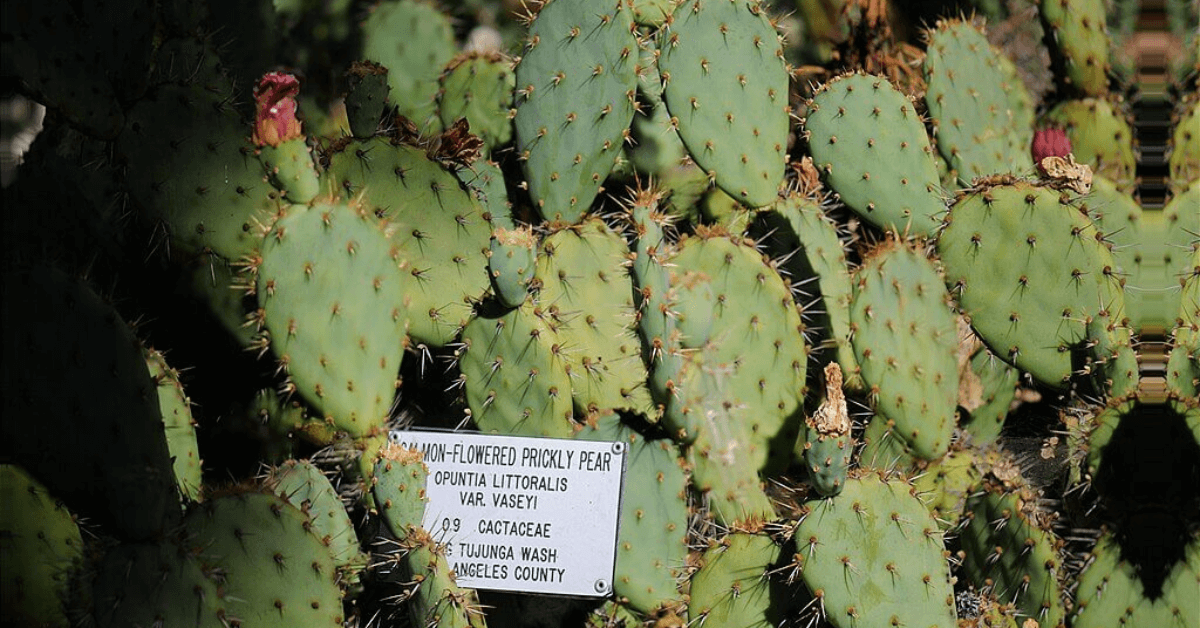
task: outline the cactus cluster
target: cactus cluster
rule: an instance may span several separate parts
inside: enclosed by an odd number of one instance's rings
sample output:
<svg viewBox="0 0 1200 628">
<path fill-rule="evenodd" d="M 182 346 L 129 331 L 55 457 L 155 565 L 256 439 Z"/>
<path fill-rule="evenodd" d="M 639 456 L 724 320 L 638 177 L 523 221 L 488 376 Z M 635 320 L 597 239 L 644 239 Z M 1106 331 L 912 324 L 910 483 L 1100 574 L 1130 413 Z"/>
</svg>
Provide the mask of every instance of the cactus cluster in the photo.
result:
<svg viewBox="0 0 1200 628">
<path fill-rule="evenodd" d="M 45 123 L 3 194 L 3 400 L 0 409 L 0 621 L 20 626 L 619 626 L 1010 627 L 1194 626 L 1200 619 L 1200 143 L 1196 4 L 1167 1 L 1169 60 L 1157 84 L 1138 48 L 1138 3 L 1122 1 L 1110 22 L 1100 0 L 933 3 L 753 0 L 393 0 L 81 3 L 13 0 L 2 8 L 5 83 L 46 108 Z M 420 452 L 391 443 L 388 431 L 413 427 L 623 443 L 626 454 L 618 530 L 610 595 L 567 602 L 462 587 L 442 531 L 423 528 L 430 472 Z"/>
</svg>

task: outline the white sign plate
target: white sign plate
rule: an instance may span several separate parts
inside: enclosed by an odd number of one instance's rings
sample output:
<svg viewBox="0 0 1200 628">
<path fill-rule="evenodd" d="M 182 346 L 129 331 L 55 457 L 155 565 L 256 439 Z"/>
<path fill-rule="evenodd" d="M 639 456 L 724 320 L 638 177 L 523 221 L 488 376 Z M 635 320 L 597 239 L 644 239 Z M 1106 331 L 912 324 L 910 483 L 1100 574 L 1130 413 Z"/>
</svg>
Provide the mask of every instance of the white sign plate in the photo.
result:
<svg viewBox="0 0 1200 628">
<path fill-rule="evenodd" d="M 394 443 L 422 451 L 429 472 L 426 489 L 428 499 L 423 525 L 435 539 L 446 544 L 447 558 L 460 586 L 471 588 L 594 597 L 608 596 L 612 591 L 621 490 L 626 448 L 624 443 L 490 435 L 468 432 L 394 431 L 389 435 Z"/>
</svg>

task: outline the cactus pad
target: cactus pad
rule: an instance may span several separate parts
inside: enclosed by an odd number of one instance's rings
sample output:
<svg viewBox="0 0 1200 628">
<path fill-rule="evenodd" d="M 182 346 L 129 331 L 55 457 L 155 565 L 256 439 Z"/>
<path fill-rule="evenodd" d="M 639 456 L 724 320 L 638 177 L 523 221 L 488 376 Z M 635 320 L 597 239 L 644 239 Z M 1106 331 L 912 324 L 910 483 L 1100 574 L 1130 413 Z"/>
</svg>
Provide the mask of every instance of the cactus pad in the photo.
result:
<svg viewBox="0 0 1200 628">
<path fill-rule="evenodd" d="M 337 428 L 359 437 L 381 429 L 396 393 L 408 322 L 406 278 L 399 268 L 397 248 L 378 223 L 362 207 L 343 204 L 318 204 L 311 207 L 292 206 L 274 226 L 266 240 L 254 279 L 262 313 L 265 338 L 290 377 L 291 387 L 323 414 Z"/>
<path fill-rule="evenodd" d="M 662 52 L 659 62 L 666 105 L 692 158 L 719 186 L 740 203 L 754 208 L 773 203 L 783 177 L 788 126 L 788 74 L 779 37 L 765 13 L 767 8 L 756 0 L 709 1 L 690 0 L 677 4 L 669 26 L 660 32 L 658 47 Z"/>
<path fill-rule="evenodd" d="M 806 135 L 814 163 L 845 204 L 870 223 L 884 229 L 926 236 L 932 234 L 946 209 L 936 167 L 931 155 L 930 143 L 915 104 L 883 78 L 855 73 L 832 80 L 812 99 L 805 122 Z"/>
<path fill-rule="evenodd" d="M 598 5 L 594 0 L 554 0 L 544 5 L 531 26 L 524 54 L 516 69 L 516 137 L 534 202 L 544 218 L 576 223 L 589 208 L 615 164 L 623 139 L 633 117 L 636 83 L 637 43 L 630 10 L 624 2 L 609 0 Z"/>
<path fill-rule="evenodd" d="M 803 581 L 811 592 L 821 591 L 828 620 L 839 628 L 893 625 L 955 627 L 954 598 L 947 561 L 943 555 L 942 533 L 933 517 L 907 484 L 900 480 L 884 481 L 872 472 L 848 480 L 839 496 L 807 503 L 808 512 L 795 528 L 796 559 Z"/>
</svg>

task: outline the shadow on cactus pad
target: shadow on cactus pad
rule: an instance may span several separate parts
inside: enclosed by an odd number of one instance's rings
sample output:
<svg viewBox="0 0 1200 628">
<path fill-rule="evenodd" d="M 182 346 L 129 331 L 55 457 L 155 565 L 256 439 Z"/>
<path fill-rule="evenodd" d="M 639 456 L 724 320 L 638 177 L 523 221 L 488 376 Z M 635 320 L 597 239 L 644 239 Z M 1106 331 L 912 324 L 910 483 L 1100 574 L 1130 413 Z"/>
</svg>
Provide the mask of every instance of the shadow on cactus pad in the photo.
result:
<svg viewBox="0 0 1200 628">
<path fill-rule="evenodd" d="M 1184 416 L 1167 404 L 1138 403 L 1124 415 L 1101 452 L 1102 456 L 1095 482 L 1108 518 L 1113 526 L 1123 560 L 1134 566 L 1150 599 L 1161 596 L 1164 581 L 1176 563 L 1185 559 L 1185 548 L 1193 535 L 1191 531 L 1200 521 L 1200 446 L 1195 437 L 1195 411 Z"/>
</svg>

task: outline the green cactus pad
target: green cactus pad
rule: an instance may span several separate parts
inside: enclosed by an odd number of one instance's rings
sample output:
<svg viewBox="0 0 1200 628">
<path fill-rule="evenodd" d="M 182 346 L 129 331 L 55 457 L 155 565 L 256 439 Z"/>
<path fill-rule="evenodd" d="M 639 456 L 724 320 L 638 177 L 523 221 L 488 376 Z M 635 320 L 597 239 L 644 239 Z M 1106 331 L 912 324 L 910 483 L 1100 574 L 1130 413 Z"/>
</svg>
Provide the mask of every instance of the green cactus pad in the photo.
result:
<svg viewBox="0 0 1200 628">
<path fill-rule="evenodd" d="M 286 401 L 282 399 L 277 391 L 271 388 L 258 390 L 246 411 L 246 417 L 253 424 L 261 425 L 271 437 L 271 442 L 283 443 L 283 455 L 276 459 L 290 459 L 293 448 L 291 441 L 294 436 L 299 435 L 312 443 L 322 444 L 331 442 L 336 436 L 336 429 L 321 419 L 309 416 L 304 405 L 300 399 L 294 397 Z"/>
<path fill-rule="evenodd" d="M 461 182 L 468 187 L 485 212 L 485 217 L 495 227 L 503 227 L 510 230 L 517 228 L 512 213 L 512 205 L 505 182 L 504 175 L 498 163 L 490 160 L 476 160 L 468 168 L 455 171 Z"/>
<path fill-rule="evenodd" d="M 269 470 L 263 480 L 263 487 L 285 499 L 309 518 L 312 531 L 328 549 L 336 565 L 341 569 L 349 565 L 359 556 L 359 540 L 349 516 L 336 490 L 323 472 L 307 460 L 289 460 Z"/>
<path fill-rule="evenodd" d="M 755 440 L 760 445 L 757 456 L 767 455 L 766 445 L 790 423 L 792 430 L 799 428 L 798 409 L 804 393 L 808 351 L 799 310 L 788 286 L 769 261 L 748 240 L 715 232 L 706 237 L 689 237 L 680 242 L 676 253 L 669 262 L 672 287 L 681 294 L 674 308 L 679 318 L 711 318 L 711 336 L 704 360 L 709 366 L 725 369 L 720 395 L 742 406 Z M 783 447 L 791 449 L 794 431 Z M 750 463 L 760 467 L 764 458 L 756 458 Z M 684 399 L 701 391 L 683 391 Z M 704 388 L 705 394 L 710 395 L 715 391 Z"/>
<path fill-rule="evenodd" d="M 1085 465 L 1087 473 L 1094 478 L 1098 476 L 1105 449 L 1111 441 L 1114 433 L 1124 417 L 1128 416 L 1132 406 L 1126 403 L 1110 404 L 1089 419 L 1090 431 L 1087 436 Z"/>
<path fill-rule="evenodd" d="M 641 358 L 641 346 L 635 331 L 636 315 L 633 302 L 633 290 L 628 268 L 628 246 L 623 237 L 593 217 L 576 226 L 553 233 L 542 240 L 535 273 L 537 288 L 536 303 L 557 321 L 556 330 L 566 350 L 564 354 L 572 379 L 572 394 L 575 407 L 582 414 L 595 409 L 626 410 L 647 415 L 653 415 L 653 403 L 646 385 L 647 372 Z"/>
<path fill-rule="evenodd" d="M 278 193 L 263 178 L 262 167 L 250 157 L 248 138 L 252 129 L 243 123 L 225 95 L 198 86 L 186 87 L 165 84 L 130 109 L 128 125 L 116 144 L 116 152 L 127 162 L 126 184 L 148 218 L 164 224 L 172 245 L 192 254 L 210 251 L 235 262 L 252 253 L 262 239 L 262 225 L 275 210 Z"/>
<path fill-rule="evenodd" d="M 1112 626 L 1144 626 L 1185 627 L 1200 624 L 1200 608 L 1196 603 L 1195 592 L 1200 585 L 1200 542 L 1193 537 L 1187 545 L 1183 560 L 1177 562 L 1165 580 L 1161 596 L 1154 599 L 1148 597 L 1133 565 L 1121 559 L 1121 551 L 1112 533 L 1105 533 L 1097 542 L 1090 555 L 1091 559 L 1079 577 L 1079 584 L 1076 595 L 1076 610 L 1072 617 L 1072 627 L 1077 628 L 1104 628 Z"/>
<path fill-rule="evenodd" d="M 864 74 L 855 74 L 837 78 L 825 84 L 811 101 L 804 127 L 814 163 L 843 202 L 868 222 L 883 229 L 928 236 L 934 232 L 946 207 L 929 140 L 915 104 L 883 78 Z"/>
<path fill-rule="evenodd" d="M 360 58 L 376 62 L 387 68 L 392 102 L 397 108 L 399 113 L 413 122 L 423 131 L 432 134 L 440 131 L 440 122 L 436 112 L 437 80 L 442 68 L 456 55 L 457 47 L 450 19 L 432 3 L 421 0 L 384 0 L 373 7 L 362 25 L 362 49 Z"/>
<path fill-rule="evenodd" d="M 226 597 L 224 616 L 228 619 L 237 618 L 246 626 L 278 627 L 307 626 L 342 626 L 343 612 L 336 568 L 328 549 L 310 529 L 309 517 L 280 497 L 269 493 L 234 493 L 206 501 L 189 514 L 185 520 L 188 546 L 198 557 L 203 571 L 222 570 Z"/>
<path fill-rule="evenodd" d="M 87 517 L 122 539 L 146 539 L 163 533 L 179 515 L 179 500 L 154 381 L 151 377 L 138 339 L 114 309 L 84 284 L 56 271 L 42 268 L 4 274 L 3 283 L 3 364 L 17 366 L 3 369 L 0 433 L 0 457 L 22 466 L 79 515 Z"/>
<path fill-rule="evenodd" d="M 231 608 L 239 605 L 222 586 L 217 573 L 207 572 L 195 553 L 170 541 L 164 541 L 157 544 L 122 545 L 107 552 L 99 566 L 93 593 L 96 606 L 96 621 L 99 628 L 124 628 L 130 626 L 152 626 L 156 624 L 197 628 L 224 628 L 234 617 Z"/>
<path fill-rule="evenodd" d="M 981 188 L 961 198 L 953 207 L 936 244 L 946 271 L 945 281 L 981 339 L 999 356 L 1051 386 L 1063 386 L 1074 372 L 1073 354 L 1086 337 L 1086 323 L 1101 307 L 1115 313 L 1123 311 L 1123 299 L 1111 253 L 1098 239 L 1097 227 L 1055 190 L 1019 182 L 1009 185 Z"/>
<path fill-rule="evenodd" d="M 371 480 L 376 506 L 392 534 L 404 542 L 415 529 L 420 528 L 424 516 L 427 499 L 425 493 L 428 471 L 418 450 L 389 445 L 384 447 L 379 458 L 375 462 Z"/>
<path fill-rule="evenodd" d="M 516 106 L 515 123 L 517 144 L 535 206 L 545 219 L 575 223 L 585 214 L 614 166 L 635 110 L 637 47 L 631 12 L 624 2 L 610 0 L 599 5 L 593 0 L 553 0 L 542 7 L 530 28 L 524 54 L 516 69 Z"/>
<path fill-rule="evenodd" d="M 808 513 L 797 523 L 793 537 L 797 547 L 796 560 L 803 580 L 810 592 L 822 592 L 827 621 L 840 628 L 871 626 L 955 627 L 954 600 L 948 564 L 943 555 L 943 537 L 936 520 L 903 480 L 884 481 L 872 472 L 848 479 L 840 495 L 807 503 Z"/>
<path fill-rule="evenodd" d="M 876 413 L 867 422 L 863 435 L 864 445 L 859 455 L 859 464 L 865 468 L 889 472 L 898 470 L 907 475 L 912 469 L 916 468 L 918 462 L 909 449 L 907 443 L 895 428 L 895 423 Z"/>
<path fill-rule="evenodd" d="M 438 114 L 444 126 L 448 128 L 461 118 L 466 118 L 471 132 L 484 141 L 485 152 L 490 153 L 497 147 L 509 143 L 512 138 L 512 123 L 510 113 L 515 85 L 515 77 L 512 60 L 498 53 L 467 52 L 459 55 L 448 64 L 439 79 Z"/>
<path fill-rule="evenodd" d="M 73 515 L 47 492 L 46 488 L 18 465 L 0 464 L 0 555 L 4 568 L 0 576 L 0 593 L 4 601 L 3 618 L 20 626 L 48 626 L 54 628 L 69 626 L 68 609 L 76 584 L 74 580 L 82 566 L 84 549 L 81 533 Z"/>
<path fill-rule="evenodd" d="M 347 118 L 352 136 L 358 139 L 367 139 L 374 135 L 379 129 L 390 106 L 388 78 L 388 69 L 378 63 L 370 61 L 359 61 L 354 63 L 346 73 L 349 89 L 345 99 Z"/>
<path fill-rule="evenodd" d="M 744 205 L 757 208 L 774 202 L 782 180 L 786 156 L 789 108 L 788 97 L 788 74 L 778 34 L 766 14 L 766 7 L 756 0 L 705 2 L 690 0 L 677 4 L 669 26 L 660 31 L 658 46 L 662 53 L 659 63 L 666 105 L 692 158 L 720 188 Z"/>
<path fill-rule="evenodd" d="M 1091 347 L 1090 354 L 1085 359 L 1085 369 L 1090 372 L 1099 390 L 1103 390 L 1112 399 L 1122 399 L 1137 393 L 1140 376 L 1137 353 L 1134 348 L 1134 338 L 1131 328 L 1119 315 L 1105 310 L 1099 310 L 1088 323 L 1086 331 Z"/>
<path fill-rule="evenodd" d="M 406 276 L 399 268 L 397 248 L 383 229 L 364 208 L 345 204 L 318 204 L 311 207 L 291 206 L 273 227 L 265 242 L 254 279 L 262 313 L 265 338 L 289 376 L 290 387 L 319 410 L 333 426 L 354 436 L 369 435 L 382 428 L 395 395 L 409 314 L 405 306 L 410 298 Z"/>
<path fill-rule="evenodd" d="M 984 446 L 996 441 L 999 437 L 1010 406 L 1016 395 L 1019 371 L 997 357 L 985 347 L 980 347 L 970 358 L 970 372 L 979 379 L 980 389 L 979 405 L 967 409 L 969 415 L 960 419 L 962 429 L 971 435 L 972 443 L 978 446 Z M 970 376 L 963 374 L 964 378 Z"/>
<path fill-rule="evenodd" d="M 1167 382 L 1170 393 L 1181 400 L 1194 399 L 1200 390 L 1200 248 L 1196 248 L 1191 257 L 1191 267 L 1180 274 L 1180 281 L 1182 286 L 1181 301 L 1177 322 L 1172 337 L 1172 346 L 1167 365 Z"/>
<path fill-rule="evenodd" d="M 1200 125 L 1200 95 L 1193 93 L 1190 97 L 1185 99 L 1179 110 L 1173 118 L 1173 130 L 1169 146 L 1168 163 L 1168 186 L 1173 194 L 1178 194 L 1189 187 L 1196 188 L 1195 182 L 1200 178 L 1200 131 L 1197 130 Z"/>
<path fill-rule="evenodd" d="M 553 318 L 544 310 L 527 301 L 519 307 L 499 316 L 481 315 L 472 320 L 461 333 L 463 346 L 458 355 L 467 401 L 473 420 L 482 431 L 565 438 L 572 436 L 572 386 L 568 362 L 554 328 Z"/>
<path fill-rule="evenodd" d="M 847 389 L 861 390 L 862 383 L 851 342 L 849 309 L 853 290 L 845 252 L 835 224 L 816 201 L 795 193 L 776 202 L 771 211 L 758 213 L 751 232 L 774 258 L 781 260 L 779 269 L 801 293 L 803 317 L 810 332 L 816 334 L 812 354 L 820 363 L 835 360 L 841 367 Z"/>
<path fill-rule="evenodd" d="M 1110 42 L 1106 29 L 1107 4 L 1102 0 L 1039 0 L 1041 20 L 1047 31 L 1046 41 L 1050 44 L 1051 58 L 1056 74 L 1065 84 L 1068 91 L 1096 96 L 1104 95 L 1108 90 L 1108 73 L 1111 69 L 1110 56 Z"/>
<path fill-rule="evenodd" d="M 781 557 L 781 549 L 769 536 L 741 533 L 733 533 L 712 544 L 699 558 L 699 568 L 691 580 L 691 601 L 688 612 L 689 624 L 718 626 L 757 627 L 776 626 L 778 610 L 773 601 L 768 573 Z"/>
<path fill-rule="evenodd" d="M 938 149 L 957 173 L 960 181 L 968 185 L 977 177 L 1006 173 L 1021 174 L 1032 172 L 1034 166 L 1028 144 L 1018 146 L 1016 139 L 1032 138 L 1028 110 L 1011 108 L 1008 90 L 1025 89 L 1020 81 L 1015 82 L 998 59 L 1003 53 L 991 47 L 983 33 L 968 21 L 950 20 L 939 22 L 937 28 L 928 33 L 928 46 L 923 68 L 928 86 L 925 99 L 935 130 Z"/>
<path fill-rule="evenodd" d="M 184 502 L 199 500 L 202 481 L 202 470 L 194 421 L 191 410 L 191 403 L 185 394 L 179 378 L 179 373 L 168 365 L 162 353 L 148 348 L 142 350 L 151 376 L 157 385 L 159 407 L 163 418 L 168 448 L 173 462 L 175 481 Z"/>
<path fill-rule="evenodd" d="M 391 532 L 398 540 L 398 545 L 386 562 L 398 566 L 405 581 L 415 585 L 409 592 L 411 599 L 409 610 L 416 625 L 458 628 L 486 628 L 475 591 L 458 588 L 444 550 L 445 546 L 435 541 L 421 525 L 427 502 L 425 493 L 428 471 L 418 450 L 387 444 L 381 451 L 370 474 L 375 504 Z"/>
<path fill-rule="evenodd" d="M 444 546 L 433 539 L 424 529 L 416 528 L 406 543 L 405 563 L 416 585 L 413 595 L 410 608 L 414 626 L 435 626 L 439 628 L 486 628 L 482 618 L 482 610 L 473 590 L 463 589 L 456 584 L 455 577 L 443 550 Z"/>
<path fill-rule="evenodd" d="M 528 296 L 530 287 L 535 275 L 537 259 L 538 238 L 529 227 L 522 226 L 511 229 L 500 227 L 494 228 L 489 253 L 488 268 L 496 298 L 503 306 L 511 308 L 519 306 Z"/>
<path fill-rule="evenodd" d="M 658 52 L 653 40 L 643 41 L 641 52 L 638 97 L 646 101 L 632 122 L 631 131 L 632 146 L 626 146 L 625 150 L 632 166 L 640 172 L 662 177 L 681 166 L 686 158 L 686 149 L 677 132 L 670 113 L 662 100 L 663 87 L 657 62 Z M 709 181 L 705 177 L 704 182 L 706 188 Z"/>
<path fill-rule="evenodd" d="M 1033 161 L 1026 162 L 1023 158 L 1017 160 L 1016 155 L 1030 153 L 1035 132 L 1036 110 L 1037 105 L 1021 76 L 1021 69 L 1005 54 L 1000 54 L 996 58 L 1004 79 L 1000 87 L 1005 92 L 1012 123 L 1008 140 L 1009 151 L 1007 154 L 1014 159 L 1014 165 L 1025 165 Z"/>
<path fill-rule="evenodd" d="M 962 566 L 962 574 L 978 588 L 990 584 L 998 599 L 1013 602 L 1021 613 L 1038 621 L 1040 626 L 1062 626 L 1065 611 L 1060 570 L 1061 560 L 1058 554 L 1059 541 L 1045 522 L 1041 521 L 1032 502 L 1032 495 L 1006 491 L 1001 487 L 988 486 L 986 490 L 968 499 L 968 520 L 959 537 L 966 554 Z"/>
<path fill-rule="evenodd" d="M 925 502 L 943 530 L 953 529 L 964 512 L 968 496 L 978 488 L 982 480 L 982 474 L 977 463 L 978 455 L 974 450 L 952 450 L 942 457 L 928 464 L 912 481 L 918 496 Z"/>
<path fill-rule="evenodd" d="M 624 485 L 617 543 L 617 560 L 613 591 L 632 609 L 640 613 L 654 614 L 661 609 L 678 608 L 682 603 L 679 585 L 686 569 L 688 520 L 687 479 L 677 447 L 669 440 L 651 440 L 621 425 L 616 414 L 598 417 L 594 427 L 585 426 L 575 439 L 624 442 L 627 446 L 625 477 L 632 479 Z"/>
<path fill-rule="evenodd" d="M 850 312 L 854 348 L 864 382 L 870 392 L 877 412 L 894 423 L 895 430 L 916 456 L 927 459 L 937 458 L 947 451 L 954 427 L 959 381 L 956 359 L 957 339 L 955 321 L 944 285 L 936 267 L 912 246 L 892 238 L 869 253 L 854 277 L 855 290 Z"/>
<path fill-rule="evenodd" d="M 403 272 L 410 275 L 406 298 L 410 312 L 409 334 L 417 342 L 439 347 L 451 342 L 470 318 L 472 301 L 480 299 L 488 287 L 487 256 L 491 227 L 485 219 L 483 207 L 454 176 L 415 147 L 393 144 L 384 137 L 350 143 L 332 157 L 326 176 L 350 199 L 389 221 L 394 244 L 399 248 Z"/>
<path fill-rule="evenodd" d="M 1136 189 L 1136 177 L 1137 160 L 1134 142 L 1134 130 L 1127 117 L 1112 101 L 1104 98 L 1087 98 L 1060 102 L 1041 118 L 1040 125 L 1064 128 L 1071 143 L 1074 156 L 1079 163 L 1091 166 L 1094 172 L 1113 181 L 1121 191 L 1130 194 Z"/>
<path fill-rule="evenodd" d="M 1102 176 L 1095 176 L 1090 194 L 1081 199 L 1080 207 L 1096 224 L 1113 246 L 1113 256 L 1126 277 L 1126 291 L 1132 298 L 1127 299 L 1125 312 L 1134 330 L 1143 328 L 1170 329 L 1179 306 L 1178 280 L 1176 276 L 1182 263 L 1181 253 L 1188 250 L 1189 241 L 1196 237 L 1187 232 L 1200 233 L 1200 213 L 1180 210 L 1184 207 L 1194 208 L 1200 201 L 1200 193 L 1192 194 L 1190 199 L 1171 203 L 1162 211 L 1144 211 L 1131 196 L 1118 190 L 1113 182 Z"/>
<path fill-rule="evenodd" d="M 841 368 L 835 363 L 830 363 L 824 369 L 826 393 L 817 410 L 806 421 L 806 425 L 797 441 L 794 453 L 798 457 L 803 457 L 813 486 L 820 495 L 827 497 L 835 496 L 840 492 L 848 474 L 855 442 L 851 434 L 851 423 L 843 391 L 843 378 Z"/>
<path fill-rule="evenodd" d="M 289 203 L 306 204 L 312 201 L 321 190 L 312 148 L 308 145 L 306 137 L 302 136 L 281 143 L 277 146 L 265 145 L 258 148 L 256 154 L 268 179 L 275 188 L 279 190 Z"/>
<path fill-rule="evenodd" d="M 724 526 L 752 529 L 777 518 L 774 505 L 765 491 L 758 471 L 769 457 L 768 442 L 756 429 L 760 426 L 755 415 L 749 411 L 749 405 L 740 401 L 732 391 L 733 366 L 711 361 L 715 350 L 711 346 L 694 353 L 685 354 L 675 394 L 681 396 L 677 409 L 666 413 L 665 418 L 668 426 L 681 423 L 690 427 L 678 431 L 687 439 L 686 457 L 693 471 L 693 486 L 706 497 L 709 509 L 717 521 Z M 676 412 L 684 416 L 682 421 L 672 418 Z M 677 435 L 676 440 L 684 440 L 683 436 Z"/>
</svg>

